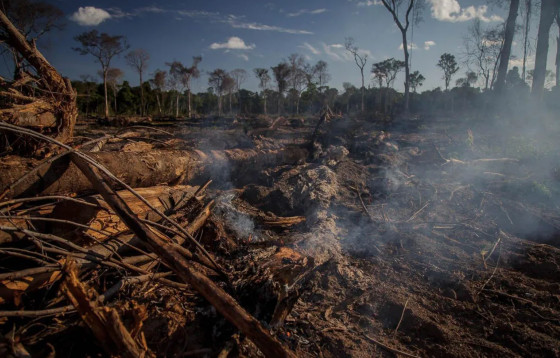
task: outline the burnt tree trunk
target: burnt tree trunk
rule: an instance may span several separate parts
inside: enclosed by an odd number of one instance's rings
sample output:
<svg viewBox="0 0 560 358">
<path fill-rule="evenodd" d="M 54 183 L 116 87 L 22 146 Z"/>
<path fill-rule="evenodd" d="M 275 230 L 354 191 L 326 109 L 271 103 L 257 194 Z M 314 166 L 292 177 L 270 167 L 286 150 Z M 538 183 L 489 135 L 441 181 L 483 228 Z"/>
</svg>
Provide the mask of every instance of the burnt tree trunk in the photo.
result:
<svg viewBox="0 0 560 358">
<path fill-rule="evenodd" d="M 549 35 L 550 29 L 560 5 L 560 0 L 543 0 L 541 6 L 541 10 L 538 33 L 535 64 L 532 87 L 532 94 L 534 98 L 538 100 L 542 99 L 544 88 L 546 74 L 547 60 L 549 45 Z"/>
<path fill-rule="evenodd" d="M 504 87 L 511 53 L 511 49 L 513 41 L 515 30 L 515 25 L 518 14 L 519 0 L 511 0 L 508 17 L 506 23 L 504 41 L 500 57 L 500 62 L 499 64 L 497 78 L 495 86 L 497 91 L 502 91 Z"/>
</svg>

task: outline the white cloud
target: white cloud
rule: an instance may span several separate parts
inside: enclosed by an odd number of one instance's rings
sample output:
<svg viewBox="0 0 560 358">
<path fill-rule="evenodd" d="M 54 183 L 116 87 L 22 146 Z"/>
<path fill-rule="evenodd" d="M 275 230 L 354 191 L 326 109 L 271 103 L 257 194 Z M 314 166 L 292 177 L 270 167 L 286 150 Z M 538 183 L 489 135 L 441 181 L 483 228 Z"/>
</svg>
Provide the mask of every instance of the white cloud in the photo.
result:
<svg viewBox="0 0 560 358">
<path fill-rule="evenodd" d="M 414 43 L 408 43 L 407 46 L 409 50 L 413 50 L 418 48 L 416 44 Z M 404 48 L 402 43 L 401 43 L 398 48 L 399 50 L 403 50 L 403 48 Z"/>
<path fill-rule="evenodd" d="M 309 44 L 310 43 L 305 42 L 300 46 L 299 47 L 309 50 L 313 55 L 317 55 L 321 54 L 321 51 Z"/>
<path fill-rule="evenodd" d="M 319 9 L 312 10 L 304 9 L 298 10 L 297 12 L 289 13 L 286 15 L 289 17 L 296 17 L 305 14 L 309 14 L 314 15 L 323 13 L 327 11 L 325 8 L 321 8 Z"/>
<path fill-rule="evenodd" d="M 338 61 L 347 61 L 352 59 L 351 55 L 346 51 L 343 45 L 339 44 L 333 44 L 329 45 L 325 43 L 322 43 L 323 52 L 327 55 L 332 59 Z"/>
<path fill-rule="evenodd" d="M 213 43 L 210 45 L 210 49 L 217 50 L 217 49 L 240 50 L 251 50 L 255 48 L 255 44 L 247 44 L 240 38 L 235 36 L 228 38 L 227 42 L 221 43 Z"/>
<path fill-rule="evenodd" d="M 425 41 L 424 44 L 424 49 L 427 50 L 431 50 L 429 49 L 437 44 L 434 41 L 430 40 L 429 41 Z"/>
<path fill-rule="evenodd" d="M 238 54 L 238 58 L 239 57 L 246 61 L 249 61 L 249 56 L 245 54 Z"/>
<path fill-rule="evenodd" d="M 79 7 L 77 11 L 70 16 L 70 20 L 75 22 L 82 26 L 96 26 L 112 17 L 107 11 L 103 9 L 90 6 L 84 7 Z"/>
<path fill-rule="evenodd" d="M 520 58 L 511 58 L 509 62 L 509 68 L 515 67 L 515 66 L 519 67 L 520 72 L 523 65 L 523 59 L 522 57 Z M 526 61 L 526 68 L 529 69 L 533 69 L 534 67 L 535 60 L 535 56 L 533 55 L 528 55 Z"/>
<path fill-rule="evenodd" d="M 495 15 L 488 17 L 486 15 L 488 8 L 485 4 L 477 7 L 473 6 L 469 6 L 465 8 L 461 8 L 461 6 L 457 0 L 428 0 L 431 5 L 431 11 L 432 17 L 440 21 L 455 22 L 462 22 L 471 20 L 477 18 L 484 22 L 503 21 L 502 17 Z"/>
<path fill-rule="evenodd" d="M 239 28 L 252 30 L 265 31 L 271 31 L 287 33 L 292 34 L 306 34 L 310 35 L 314 33 L 309 31 L 303 30 L 293 29 L 280 27 L 278 26 L 268 25 L 252 22 L 246 22 L 240 21 L 240 17 L 233 15 L 229 15 L 227 19 L 222 22 L 228 23 L 231 27 L 235 28 Z"/>
<path fill-rule="evenodd" d="M 382 2 L 379 0 L 369 0 L 365 1 L 361 1 L 357 3 L 357 6 L 367 6 L 382 5 Z"/>
</svg>

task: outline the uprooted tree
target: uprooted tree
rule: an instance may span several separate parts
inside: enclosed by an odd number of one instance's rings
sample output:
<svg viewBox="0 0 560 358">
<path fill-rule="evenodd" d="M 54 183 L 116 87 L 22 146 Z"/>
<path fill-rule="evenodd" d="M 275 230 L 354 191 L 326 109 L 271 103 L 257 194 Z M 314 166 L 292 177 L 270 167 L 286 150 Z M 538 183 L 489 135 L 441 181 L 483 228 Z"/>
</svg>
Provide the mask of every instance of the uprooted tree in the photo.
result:
<svg viewBox="0 0 560 358">
<path fill-rule="evenodd" d="M 3 11 L 0 11 L 1 38 L 3 45 L 9 48 L 21 62 L 17 78 L 10 80 L 0 78 L 0 93 L 1 99 L 0 118 L 4 122 L 32 128 L 51 135 L 59 141 L 66 142 L 72 137 L 75 123 L 77 117 L 76 94 L 69 80 L 61 76 L 37 49 L 34 40 L 29 40 L 14 24 Z M 20 152 L 31 152 L 37 150 L 37 142 L 23 140 L 18 136 L 10 134 L 3 134 L 0 140 L 0 151 L 16 149 Z"/>
</svg>

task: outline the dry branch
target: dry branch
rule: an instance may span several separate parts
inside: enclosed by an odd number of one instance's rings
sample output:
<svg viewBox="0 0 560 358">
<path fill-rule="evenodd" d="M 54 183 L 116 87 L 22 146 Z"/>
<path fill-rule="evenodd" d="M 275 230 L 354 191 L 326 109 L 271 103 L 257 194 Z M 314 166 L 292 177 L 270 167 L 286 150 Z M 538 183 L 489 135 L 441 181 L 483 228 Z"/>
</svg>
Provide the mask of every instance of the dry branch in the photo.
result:
<svg viewBox="0 0 560 358">
<path fill-rule="evenodd" d="M 284 348 L 280 342 L 270 335 L 260 323 L 243 309 L 235 300 L 207 277 L 195 271 L 172 244 L 163 240 L 138 219 L 123 200 L 111 189 L 104 179 L 81 158 L 75 154 L 72 154 L 72 160 L 83 172 L 95 188 L 132 231 L 143 241 L 185 282 L 191 285 L 217 309 L 221 314 L 238 328 L 253 341 L 266 356 L 273 357 L 296 357 L 293 353 Z"/>
</svg>

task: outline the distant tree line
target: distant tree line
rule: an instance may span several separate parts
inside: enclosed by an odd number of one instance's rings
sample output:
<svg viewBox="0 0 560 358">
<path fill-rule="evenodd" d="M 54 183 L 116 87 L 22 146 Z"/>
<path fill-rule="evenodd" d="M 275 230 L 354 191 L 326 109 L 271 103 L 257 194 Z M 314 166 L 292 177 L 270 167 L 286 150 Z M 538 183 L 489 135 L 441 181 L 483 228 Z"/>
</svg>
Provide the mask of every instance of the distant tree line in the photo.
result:
<svg viewBox="0 0 560 358">
<path fill-rule="evenodd" d="M 126 115 L 184 117 L 215 115 L 278 114 L 299 114 L 316 112 L 326 105 L 339 112 L 374 112 L 390 116 L 398 112 L 434 110 L 455 110 L 463 107 L 484 105 L 488 101 L 509 101 L 513 98 L 528 99 L 530 93 L 534 99 L 558 103 L 560 75 L 560 40 L 557 41 L 556 72 L 547 70 L 547 58 L 551 26 L 555 20 L 560 26 L 560 0 L 544 0 L 539 2 L 540 8 L 531 0 L 493 1 L 508 8 L 508 16 L 504 23 L 497 26 L 486 26 L 479 20 L 474 20 L 463 40 L 463 50 L 457 54 L 443 53 L 435 65 L 441 70 L 443 90 L 439 88 L 418 93 L 426 77 L 412 67 L 409 54 L 412 45 L 408 41 L 407 35 L 420 16 L 423 0 L 384 1 L 380 2 L 392 17 L 402 36 L 403 60 L 392 58 L 369 64 L 368 52 L 360 49 L 352 38 L 345 38 L 345 49 L 354 61 L 359 71 L 361 85 L 356 87 L 347 81 L 341 90 L 328 86 L 331 77 L 327 63 L 321 60 L 309 64 L 301 54 L 294 53 L 269 68 L 256 68 L 249 72 L 243 69 L 228 70 L 221 68 L 205 71 L 200 68 L 204 63 L 202 57 L 196 55 L 189 64 L 178 61 L 165 63 L 166 68 L 149 72 L 150 57 L 148 52 L 141 48 L 131 50 L 124 36 L 88 31 L 75 37 L 77 45 L 74 50 L 83 55 L 92 57 L 100 66 L 98 74 L 100 85 L 94 76 L 84 75 L 72 83 L 78 92 L 79 111 L 86 116 Z M 6 12 L 29 39 L 35 40 L 46 32 L 61 27 L 62 12 L 52 5 L 30 0 L 0 0 Z M 511 49 L 516 30 L 522 34 L 523 57 L 521 66 L 510 67 Z M 539 14 L 534 69 L 529 69 L 528 59 L 531 51 L 529 29 L 537 11 Z M 135 85 L 123 80 L 124 69 L 113 67 L 114 59 L 123 55 L 127 65 L 139 77 Z M 192 93 L 191 82 L 203 73 L 208 75 L 207 91 Z M 14 54 L 14 79 L 25 77 L 26 63 Z M 253 75 L 258 82 L 258 91 L 245 90 L 242 85 Z M 404 94 L 394 90 L 395 81 L 399 73 L 404 73 Z M 516 25 L 520 16 L 523 20 L 521 25 Z"/>
</svg>

